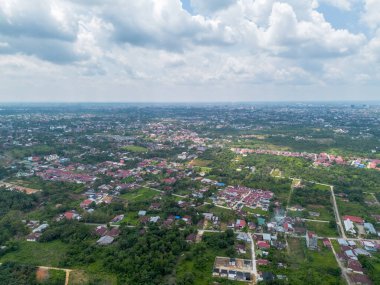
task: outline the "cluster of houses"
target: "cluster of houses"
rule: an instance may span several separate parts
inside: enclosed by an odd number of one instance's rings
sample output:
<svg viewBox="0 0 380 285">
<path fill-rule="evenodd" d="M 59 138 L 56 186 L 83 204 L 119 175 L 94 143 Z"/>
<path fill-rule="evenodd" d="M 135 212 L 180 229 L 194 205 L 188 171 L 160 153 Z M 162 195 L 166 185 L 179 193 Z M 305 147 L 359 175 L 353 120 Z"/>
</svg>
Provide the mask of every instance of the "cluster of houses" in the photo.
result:
<svg viewBox="0 0 380 285">
<path fill-rule="evenodd" d="M 316 153 L 298 152 L 283 151 L 269 150 L 257 149 L 235 148 L 230 149 L 237 154 L 244 155 L 257 153 L 255 154 L 266 154 L 279 156 L 292 157 L 300 157 L 312 160 L 315 165 L 330 166 L 333 164 L 346 164 L 346 162 L 341 156 L 337 156 L 325 153 L 315 154 Z"/>
<path fill-rule="evenodd" d="M 217 193 L 216 204 L 221 205 L 225 205 L 233 209 L 241 209 L 245 206 L 253 209 L 260 208 L 265 211 L 267 211 L 269 207 L 270 201 L 273 197 L 274 193 L 270 191 L 258 189 L 254 189 L 242 186 L 229 186 L 222 190 Z"/>
<path fill-rule="evenodd" d="M 230 148 L 234 153 L 242 155 L 253 154 L 266 154 L 279 156 L 292 157 L 300 157 L 312 160 L 314 165 L 318 166 L 325 166 L 327 167 L 336 164 L 342 165 L 344 164 L 353 166 L 357 168 L 368 168 L 373 169 L 380 170 L 380 159 L 358 158 L 348 160 L 350 161 L 345 160 L 342 156 L 338 156 L 331 154 L 324 153 L 316 154 L 314 153 L 300 152 L 280 151 L 274 150 L 252 149 L 242 148 Z"/>
<path fill-rule="evenodd" d="M 87 183 L 92 182 L 96 180 L 96 177 L 83 173 L 77 173 L 70 171 L 65 170 L 67 169 L 59 169 L 53 168 L 38 172 L 35 174 L 45 180 L 54 181 L 66 182 L 81 183 Z"/>
<path fill-rule="evenodd" d="M 97 241 L 96 243 L 99 245 L 108 245 L 110 244 L 119 236 L 120 232 L 119 228 L 117 227 L 111 227 L 110 229 L 105 226 L 97 226 L 95 230 L 95 234 L 100 237 Z"/>
<path fill-rule="evenodd" d="M 42 234 L 49 226 L 50 225 L 46 222 L 42 223 L 42 225 L 39 221 L 33 220 L 32 220 L 28 222 L 24 220 L 21 222 L 25 223 L 28 228 L 32 231 L 26 238 L 27 241 L 34 242 L 38 241 L 38 240 Z"/>
<path fill-rule="evenodd" d="M 364 240 L 360 241 L 360 248 L 357 243 L 351 240 L 339 239 L 337 241 L 341 250 L 337 254 L 337 256 L 344 266 L 349 274 L 349 278 L 351 279 L 354 284 L 370 285 L 373 283 L 370 279 L 365 273 L 364 269 L 358 258 L 361 255 L 367 256 L 371 256 L 371 252 L 375 252 L 380 250 L 380 245 L 373 242 Z"/>
<path fill-rule="evenodd" d="M 379 236 L 379 234 L 372 223 L 366 222 L 360 217 L 347 215 L 342 217 L 345 229 L 346 232 L 354 236 L 357 235 L 357 230 L 359 230 L 359 234 L 374 235 L 375 237 L 375 235 Z"/>
<path fill-rule="evenodd" d="M 231 280 L 244 281 L 252 281 L 252 260 L 224 257 L 216 257 L 214 262 L 213 273 L 212 272 L 213 277 L 227 278 Z"/>
</svg>

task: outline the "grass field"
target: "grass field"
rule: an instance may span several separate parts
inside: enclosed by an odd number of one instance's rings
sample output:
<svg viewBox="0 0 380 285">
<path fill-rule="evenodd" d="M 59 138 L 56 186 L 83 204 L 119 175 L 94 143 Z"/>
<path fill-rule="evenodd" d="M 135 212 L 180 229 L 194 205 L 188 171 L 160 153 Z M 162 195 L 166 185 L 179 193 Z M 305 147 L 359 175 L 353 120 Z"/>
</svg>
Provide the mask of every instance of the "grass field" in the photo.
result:
<svg viewBox="0 0 380 285">
<path fill-rule="evenodd" d="M 338 233 L 336 227 L 332 228 L 330 227 L 329 223 L 315 222 L 310 221 L 306 221 L 306 226 L 309 231 L 311 231 L 315 232 L 318 236 L 327 237 L 334 237 L 338 236 Z"/>
<path fill-rule="evenodd" d="M 66 252 L 66 245 L 59 241 L 44 243 L 22 241 L 19 244 L 19 249 L 15 251 L 6 254 L 0 258 L 0 263 L 8 261 L 12 261 L 17 262 L 23 264 L 28 264 L 38 266 L 47 266 L 58 267 L 59 263 L 62 259 Z"/>
<path fill-rule="evenodd" d="M 311 270 L 316 271 L 320 274 L 319 278 L 323 279 L 323 284 L 346 284 L 339 274 L 331 273 L 332 272 L 338 272 L 339 267 L 331 250 L 324 247 L 321 240 L 318 241 L 319 250 L 317 251 L 307 250 L 305 239 L 288 238 L 289 249 L 288 254 L 291 266 L 287 274 L 290 282 L 297 279 L 301 276 L 305 276 L 305 282 Z M 309 283 L 312 284 L 321 284 L 319 283 Z"/>
<path fill-rule="evenodd" d="M 139 212 L 128 212 L 127 214 L 126 212 L 124 219 L 123 218 L 122 223 L 125 223 L 129 225 L 133 225 L 135 226 L 139 224 L 138 213 Z"/>
<path fill-rule="evenodd" d="M 324 220 L 326 221 L 335 220 L 332 206 L 330 207 L 319 205 L 308 205 L 306 208 L 307 213 L 307 217 L 311 219 L 320 220 Z M 320 215 L 317 217 L 310 216 L 309 212 L 318 212 Z"/>
<path fill-rule="evenodd" d="M 216 256 L 227 256 L 224 250 L 218 250 L 210 248 L 207 248 L 203 254 L 202 252 L 202 266 L 193 258 L 187 258 L 186 255 L 181 257 L 178 262 L 176 270 L 176 277 L 184 276 L 187 272 L 191 272 L 194 276 L 194 281 L 190 284 L 197 285 L 206 285 L 213 284 L 213 282 L 218 282 L 218 284 L 248 284 L 244 282 L 233 281 L 225 279 L 213 278 L 212 273 L 213 266 Z"/>
<path fill-rule="evenodd" d="M 245 206 L 244 205 L 243 210 L 247 212 L 247 213 L 258 214 L 262 216 L 268 216 L 268 211 L 265 211 L 260 208 L 253 209 Z"/>
<path fill-rule="evenodd" d="M 207 212 L 212 213 L 217 216 L 223 221 L 230 221 L 235 219 L 236 217 L 236 215 L 234 211 L 229 209 L 222 208 L 210 205 L 205 205 L 198 207 L 198 211 L 201 213 Z"/>
<path fill-rule="evenodd" d="M 57 285 L 64 285 L 65 283 L 66 276 L 66 272 L 62 270 L 54 270 L 50 269 L 49 271 L 48 269 L 48 274 L 47 279 L 41 282 L 41 284 L 45 284 L 48 285 L 52 284 Z"/>
<path fill-rule="evenodd" d="M 331 188 L 329 186 L 317 183 L 315 183 L 312 188 L 315 189 L 319 190 L 330 191 Z"/>
<path fill-rule="evenodd" d="M 140 146 L 133 145 L 130 145 L 122 147 L 122 150 L 136 153 L 143 153 L 148 151 L 148 149 L 144 147 Z"/>
<path fill-rule="evenodd" d="M 207 174 L 211 172 L 212 170 L 212 168 L 208 167 L 203 167 L 197 166 L 193 168 L 198 172 L 203 172 Z"/>
<path fill-rule="evenodd" d="M 211 160 L 195 159 L 190 162 L 190 165 L 200 167 L 205 167 L 209 166 L 212 162 Z"/>
<path fill-rule="evenodd" d="M 302 240 L 304 239 L 293 238 L 289 238 L 288 240 L 289 252 L 289 259 L 292 265 L 295 265 L 305 260 L 305 250 L 303 245 L 301 244 L 306 241 Z"/>
<path fill-rule="evenodd" d="M 345 215 L 350 215 L 362 217 L 363 219 L 368 220 L 370 219 L 371 215 L 376 214 L 380 214 L 380 207 L 376 206 L 368 206 L 364 204 L 361 204 L 357 202 L 347 202 L 343 200 L 339 197 L 336 198 L 340 214 L 340 215 L 344 216 Z"/>
<path fill-rule="evenodd" d="M 133 190 L 120 196 L 122 198 L 128 201 L 132 201 L 135 202 L 151 200 L 151 199 L 160 194 L 158 191 L 152 190 L 148 188 L 142 187 L 144 188 L 136 189 L 138 190 Z"/>
<path fill-rule="evenodd" d="M 91 273 L 81 270 L 76 270 L 71 272 L 69 281 L 69 285 L 87 285 L 91 284 L 108 285 L 116 285 L 117 283 L 117 278 L 114 276 L 109 275 L 105 275 L 101 273 L 91 272 Z"/>
</svg>

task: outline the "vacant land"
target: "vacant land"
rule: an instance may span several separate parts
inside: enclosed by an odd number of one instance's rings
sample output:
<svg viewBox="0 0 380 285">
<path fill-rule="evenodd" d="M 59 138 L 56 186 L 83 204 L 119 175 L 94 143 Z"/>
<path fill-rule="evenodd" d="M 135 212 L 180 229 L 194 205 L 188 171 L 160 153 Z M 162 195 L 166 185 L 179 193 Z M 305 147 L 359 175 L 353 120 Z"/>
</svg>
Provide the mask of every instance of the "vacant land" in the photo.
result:
<svg viewBox="0 0 380 285">
<path fill-rule="evenodd" d="M 327 237 L 336 237 L 339 235 L 338 234 L 336 226 L 335 224 L 334 227 L 330 226 L 330 223 L 308 221 L 307 221 L 306 222 L 306 226 L 309 231 L 311 231 L 315 232 L 318 236 Z"/>
<path fill-rule="evenodd" d="M 291 206 L 299 205 L 306 209 L 301 212 L 289 212 L 290 215 L 295 216 L 311 219 L 319 220 L 332 221 L 334 220 L 334 215 L 331 200 L 331 192 L 319 187 L 317 184 L 312 184 L 312 187 L 298 188 L 294 189 L 290 202 Z"/>
<path fill-rule="evenodd" d="M 361 217 L 366 220 L 371 220 L 371 215 L 378 214 L 380 214 L 380 207 L 376 206 L 377 205 L 371 206 L 366 205 L 363 203 L 356 202 L 350 201 L 348 201 L 339 197 L 337 197 L 337 204 L 341 215 L 352 215 Z"/>
<path fill-rule="evenodd" d="M 213 266 L 216 256 L 228 256 L 232 257 L 228 250 L 224 248 L 220 248 L 216 245 L 212 244 L 207 244 L 204 242 L 201 243 L 192 245 L 189 251 L 179 258 L 178 262 L 176 267 L 175 274 L 177 281 L 185 279 L 190 277 L 193 281 L 192 283 L 186 283 L 184 284 L 205 285 L 213 284 L 213 282 L 218 282 L 218 284 L 247 284 L 247 283 L 228 280 L 226 279 L 212 278 L 212 272 Z M 219 235 L 214 233 L 205 233 L 204 236 L 208 236 Z"/>
<path fill-rule="evenodd" d="M 309 282 L 309 284 L 319 284 L 320 280 L 323 280 L 323 284 L 345 284 L 341 277 L 340 270 L 332 251 L 324 247 L 323 246 L 321 241 L 318 242 L 320 251 L 312 251 L 307 249 L 306 246 L 305 239 L 299 239 L 291 238 L 288 239 L 289 249 L 289 261 L 291 265 L 288 272 L 289 284 L 303 284 L 299 282 Z"/>
<path fill-rule="evenodd" d="M 197 159 L 195 159 L 190 162 L 190 165 L 200 167 L 205 167 L 209 166 L 212 162 L 211 160 Z"/>
<path fill-rule="evenodd" d="M 114 276 L 104 275 L 100 273 L 91 272 L 91 273 L 83 271 L 84 270 L 75 270 L 70 273 L 69 284 L 70 285 L 88 285 L 92 284 L 111 285 L 115 285 L 117 284 L 117 280 Z"/>
<path fill-rule="evenodd" d="M 135 202 L 146 201 L 150 200 L 161 193 L 158 193 L 160 192 L 148 188 L 144 188 L 146 187 L 135 190 L 133 190 L 122 195 L 120 197 L 128 201 Z"/>
<path fill-rule="evenodd" d="M 58 267 L 60 262 L 65 254 L 67 246 L 61 242 L 57 241 L 46 243 L 29 242 L 25 241 L 20 241 L 18 249 L 5 255 L 0 258 L 0 262 L 11 261 L 23 264 L 28 264 L 38 266 L 47 266 Z"/>
<path fill-rule="evenodd" d="M 148 149 L 144 147 L 140 146 L 132 145 L 127 145 L 129 146 L 125 146 L 122 148 L 125 152 L 126 151 L 137 153 L 143 153 L 148 151 Z"/>
</svg>

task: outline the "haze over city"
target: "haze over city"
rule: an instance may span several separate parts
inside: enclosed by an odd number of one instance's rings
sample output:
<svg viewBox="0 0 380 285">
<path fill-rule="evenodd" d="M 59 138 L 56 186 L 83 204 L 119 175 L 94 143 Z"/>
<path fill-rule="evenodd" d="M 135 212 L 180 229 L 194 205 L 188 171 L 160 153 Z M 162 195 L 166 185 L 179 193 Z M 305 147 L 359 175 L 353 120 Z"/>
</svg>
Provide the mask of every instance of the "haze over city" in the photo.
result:
<svg viewBox="0 0 380 285">
<path fill-rule="evenodd" d="M 37 0 L 33 1 L 3 0 L 0 5 L 0 102 L 136 102 L 241 101 L 353 101 L 378 100 L 380 87 L 380 0 L 307 0 L 303 1 L 289 0 L 278 1 L 272 0 L 167 0 L 111 1 L 59 1 Z"/>
</svg>

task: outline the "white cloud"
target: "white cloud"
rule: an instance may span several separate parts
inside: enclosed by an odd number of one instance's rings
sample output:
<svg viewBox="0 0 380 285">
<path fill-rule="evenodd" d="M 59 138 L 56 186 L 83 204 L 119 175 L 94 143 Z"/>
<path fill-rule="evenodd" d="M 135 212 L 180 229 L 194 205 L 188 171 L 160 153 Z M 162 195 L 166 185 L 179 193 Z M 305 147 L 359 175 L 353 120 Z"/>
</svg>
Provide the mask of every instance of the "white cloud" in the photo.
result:
<svg viewBox="0 0 380 285">
<path fill-rule="evenodd" d="M 375 29 L 380 26 L 380 1 L 376 0 L 364 0 L 365 4 L 364 11 L 362 15 L 362 19 L 370 28 Z"/>
<path fill-rule="evenodd" d="M 244 84 L 261 84 L 322 85 L 337 82 L 363 81 L 379 78 L 379 69 L 374 67 L 367 68 L 369 60 L 378 61 L 380 50 L 380 36 L 374 32 L 380 23 L 377 6 L 380 1 L 366 0 L 366 9 L 363 13 L 363 19 L 373 30 L 373 35 L 367 39 L 362 33 L 355 34 L 347 30 L 334 28 L 317 9 L 319 3 L 315 0 L 212 0 L 208 1 L 192 0 L 194 14 L 183 9 L 180 0 L 145 0 L 133 1 L 115 0 L 111 6 L 103 1 L 78 1 L 36 0 L 32 1 L 4 0 L 0 4 L 0 60 L 22 59 L 22 69 L 33 77 L 34 69 L 41 65 L 40 77 L 58 79 L 64 77 L 71 78 L 102 78 L 106 83 L 135 85 L 144 84 L 194 86 Z M 352 9 L 352 2 L 347 0 L 322 1 L 346 10 Z M 7 77 L 13 69 L 12 65 L 0 65 L 0 69 Z M 33 69 L 25 62 L 32 62 Z"/>
<path fill-rule="evenodd" d="M 322 3 L 324 3 L 333 6 L 342 10 L 348 11 L 352 9 L 353 3 L 356 0 L 318 0 Z"/>
</svg>

